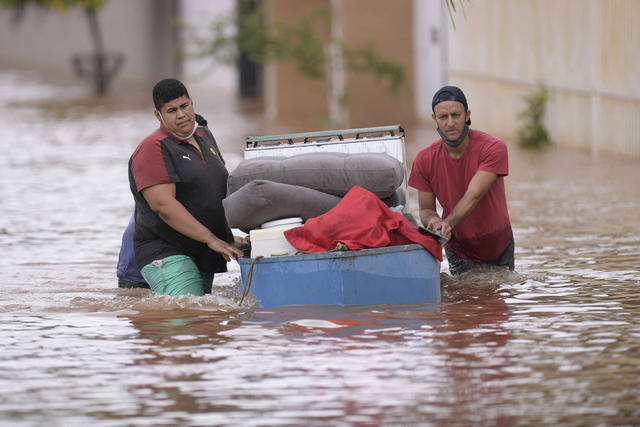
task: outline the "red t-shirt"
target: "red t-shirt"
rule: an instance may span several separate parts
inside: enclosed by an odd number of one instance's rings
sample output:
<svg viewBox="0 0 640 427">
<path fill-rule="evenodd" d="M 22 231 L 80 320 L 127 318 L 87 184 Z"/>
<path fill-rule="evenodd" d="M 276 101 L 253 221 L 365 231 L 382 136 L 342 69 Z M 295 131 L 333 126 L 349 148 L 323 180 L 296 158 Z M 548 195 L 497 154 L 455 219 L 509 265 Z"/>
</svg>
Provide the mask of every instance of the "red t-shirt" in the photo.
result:
<svg viewBox="0 0 640 427">
<path fill-rule="evenodd" d="M 496 174 L 498 178 L 468 216 L 454 228 L 448 246 L 456 255 L 476 263 L 484 263 L 495 260 L 501 255 L 513 237 L 506 201 L 504 181 L 503 177 L 508 175 L 508 156 L 506 143 L 486 133 L 475 130 L 469 130 L 469 144 L 459 159 L 453 159 L 448 153 L 444 142 L 440 139 L 418 153 L 413 164 L 408 185 L 421 191 L 433 193 L 443 208 L 442 218 L 446 218 L 466 192 L 470 181 L 477 171 L 488 171 Z"/>
</svg>

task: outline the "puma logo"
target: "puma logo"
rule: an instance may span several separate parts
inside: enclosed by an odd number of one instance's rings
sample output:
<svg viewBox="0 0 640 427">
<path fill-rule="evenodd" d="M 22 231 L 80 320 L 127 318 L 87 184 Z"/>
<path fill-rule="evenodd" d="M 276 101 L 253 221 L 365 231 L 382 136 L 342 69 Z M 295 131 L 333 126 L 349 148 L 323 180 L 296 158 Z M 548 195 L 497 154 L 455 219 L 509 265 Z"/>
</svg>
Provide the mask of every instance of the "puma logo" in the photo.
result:
<svg viewBox="0 0 640 427">
<path fill-rule="evenodd" d="M 191 155 L 183 155 L 182 158 L 187 160 L 191 161 L 190 157 L 189 156 Z"/>
</svg>

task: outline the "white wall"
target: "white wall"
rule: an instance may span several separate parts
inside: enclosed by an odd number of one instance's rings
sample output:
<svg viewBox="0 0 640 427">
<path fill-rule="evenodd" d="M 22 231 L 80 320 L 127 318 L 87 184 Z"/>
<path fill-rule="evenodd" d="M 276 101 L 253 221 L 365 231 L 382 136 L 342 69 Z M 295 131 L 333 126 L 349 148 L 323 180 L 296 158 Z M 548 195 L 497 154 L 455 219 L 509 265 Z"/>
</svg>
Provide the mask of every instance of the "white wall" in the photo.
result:
<svg viewBox="0 0 640 427">
<path fill-rule="evenodd" d="M 417 117 L 422 120 L 431 120 L 431 102 L 434 92 L 445 84 L 448 78 L 447 67 L 447 40 L 448 16 L 442 6 L 442 0 L 414 0 L 414 28 L 415 82 L 415 107 Z"/>
</svg>

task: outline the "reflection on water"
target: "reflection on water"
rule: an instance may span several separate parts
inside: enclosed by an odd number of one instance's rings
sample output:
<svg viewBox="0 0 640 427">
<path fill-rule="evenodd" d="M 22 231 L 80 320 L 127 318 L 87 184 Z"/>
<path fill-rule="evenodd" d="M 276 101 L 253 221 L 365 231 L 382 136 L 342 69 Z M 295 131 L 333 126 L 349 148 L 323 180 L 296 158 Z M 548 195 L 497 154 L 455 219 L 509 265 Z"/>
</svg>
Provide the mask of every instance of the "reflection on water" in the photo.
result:
<svg viewBox="0 0 640 427">
<path fill-rule="evenodd" d="M 83 99 L 81 90 L 49 84 L 17 73 L 0 72 L 0 189 L 3 199 L 0 218 L 0 343 L 0 420 L 9 426 L 58 425 L 459 425 L 640 425 L 640 191 L 638 162 L 592 158 L 555 149 L 529 153 L 509 144 L 511 173 L 506 182 L 516 241 L 516 272 L 486 271 L 450 278 L 443 264 L 441 304 L 355 307 L 294 306 L 261 310 L 252 299 L 239 306 L 241 291 L 238 265 L 230 262 L 230 272 L 216 277 L 216 293 L 201 298 L 156 296 L 145 289 L 116 289 L 115 267 L 121 234 L 128 220 L 132 204 L 126 179 L 126 160 L 137 143 L 156 123 L 145 100 L 113 97 L 99 102 Z M 255 109 L 233 102 L 200 102 L 201 111 L 209 120 L 231 169 L 241 159 L 244 136 L 271 132 Z M 435 136 L 430 125 L 406 125 L 409 157 Z"/>
</svg>

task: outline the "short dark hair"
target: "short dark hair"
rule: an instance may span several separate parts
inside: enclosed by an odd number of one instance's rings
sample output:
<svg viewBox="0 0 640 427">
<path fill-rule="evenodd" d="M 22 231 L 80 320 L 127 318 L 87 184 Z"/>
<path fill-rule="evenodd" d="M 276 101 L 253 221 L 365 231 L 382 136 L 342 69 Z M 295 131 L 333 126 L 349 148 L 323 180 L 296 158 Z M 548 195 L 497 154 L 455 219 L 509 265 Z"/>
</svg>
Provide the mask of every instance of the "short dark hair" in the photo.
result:
<svg viewBox="0 0 640 427">
<path fill-rule="evenodd" d="M 152 93 L 154 105 L 157 110 L 160 111 L 162 106 L 166 103 L 172 100 L 180 97 L 184 95 L 188 98 L 190 97 L 184 84 L 178 80 L 173 78 L 169 78 L 159 81 L 154 87 Z"/>
</svg>

